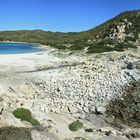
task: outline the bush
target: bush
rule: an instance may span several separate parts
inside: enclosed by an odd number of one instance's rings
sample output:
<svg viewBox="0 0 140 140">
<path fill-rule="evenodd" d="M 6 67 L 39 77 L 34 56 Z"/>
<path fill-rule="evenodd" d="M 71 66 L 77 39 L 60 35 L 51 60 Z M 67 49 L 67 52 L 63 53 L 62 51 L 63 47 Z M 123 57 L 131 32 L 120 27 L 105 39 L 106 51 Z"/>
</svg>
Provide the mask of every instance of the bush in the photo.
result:
<svg viewBox="0 0 140 140">
<path fill-rule="evenodd" d="M 128 43 L 127 44 L 121 43 L 120 43 L 116 45 L 115 48 L 116 51 L 123 51 L 124 49 L 133 48 L 138 48 L 132 44 Z"/>
<path fill-rule="evenodd" d="M 87 129 L 85 129 L 85 132 L 93 132 L 93 129 L 91 128 Z"/>
<path fill-rule="evenodd" d="M 20 108 L 16 109 L 13 113 L 13 114 L 16 118 L 20 118 L 22 121 L 26 121 L 29 122 L 34 126 L 40 125 L 39 121 L 33 118 L 32 117 L 30 110 L 23 108 Z"/>
<path fill-rule="evenodd" d="M 83 124 L 78 120 L 76 121 L 75 121 L 69 125 L 69 129 L 72 131 L 76 131 L 80 130 L 83 126 Z"/>
<path fill-rule="evenodd" d="M 58 44 L 51 46 L 55 48 L 57 49 L 60 50 L 66 49 L 66 46 L 65 46 L 61 44 Z"/>
<path fill-rule="evenodd" d="M 136 40 L 136 38 L 131 37 L 127 36 L 126 38 L 125 36 L 125 42 L 131 41 L 135 42 Z"/>
<path fill-rule="evenodd" d="M 82 137 L 75 137 L 74 140 L 88 140 Z"/>
<path fill-rule="evenodd" d="M 69 49 L 72 50 L 83 50 L 84 48 L 85 47 L 81 44 L 76 44 L 72 45 Z"/>
<path fill-rule="evenodd" d="M 32 128 L 28 128 L 16 127 L 1 127 L 0 130 L 0 140 L 32 140 L 31 134 Z"/>
<path fill-rule="evenodd" d="M 101 53 L 106 52 L 113 51 L 113 48 L 112 48 L 108 46 L 102 46 L 98 44 L 91 46 L 88 48 L 88 53 Z"/>
</svg>

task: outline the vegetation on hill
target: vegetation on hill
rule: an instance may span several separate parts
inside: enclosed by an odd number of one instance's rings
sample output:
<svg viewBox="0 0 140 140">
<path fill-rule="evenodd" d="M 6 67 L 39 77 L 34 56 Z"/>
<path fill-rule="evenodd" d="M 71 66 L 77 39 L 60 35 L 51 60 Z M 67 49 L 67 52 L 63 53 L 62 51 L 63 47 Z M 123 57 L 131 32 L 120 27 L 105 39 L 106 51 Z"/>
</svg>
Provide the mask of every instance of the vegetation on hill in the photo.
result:
<svg viewBox="0 0 140 140">
<path fill-rule="evenodd" d="M 30 30 L 12 31 L 1 31 L 0 34 L 0 41 L 10 41 L 21 42 L 38 43 L 52 46 L 53 47 L 60 49 L 81 50 L 85 48 L 87 48 L 88 52 L 91 53 L 97 53 L 109 51 L 123 51 L 124 49 L 131 48 L 135 48 L 140 42 L 140 10 L 136 10 L 132 11 L 126 11 L 122 13 L 110 20 L 90 30 L 82 32 L 77 33 L 75 32 L 64 33 L 58 32 L 49 32 L 41 30 L 34 30 L 28 31 Z"/>
</svg>

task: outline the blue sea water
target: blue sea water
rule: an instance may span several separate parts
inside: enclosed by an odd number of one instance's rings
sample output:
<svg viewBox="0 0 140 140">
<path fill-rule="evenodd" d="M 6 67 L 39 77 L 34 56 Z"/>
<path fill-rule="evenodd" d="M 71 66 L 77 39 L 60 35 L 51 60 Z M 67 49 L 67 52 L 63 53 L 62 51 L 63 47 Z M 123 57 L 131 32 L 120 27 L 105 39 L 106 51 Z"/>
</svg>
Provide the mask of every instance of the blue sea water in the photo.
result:
<svg viewBox="0 0 140 140">
<path fill-rule="evenodd" d="M 42 51 L 41 47 L 40 49 L 39 46 L 35 44 L 31 44 L 19 43 L 0 43 L 0 54 L 16 54 L 27 53 L 38 52 Z"/>
</svg>

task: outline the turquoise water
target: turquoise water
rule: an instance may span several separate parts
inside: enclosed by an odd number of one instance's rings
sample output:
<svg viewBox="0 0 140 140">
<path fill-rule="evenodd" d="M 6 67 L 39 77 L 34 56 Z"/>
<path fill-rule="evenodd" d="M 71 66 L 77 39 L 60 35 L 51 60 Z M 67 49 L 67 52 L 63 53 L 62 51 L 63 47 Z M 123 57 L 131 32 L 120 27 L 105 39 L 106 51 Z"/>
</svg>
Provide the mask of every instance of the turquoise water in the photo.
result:
<svg viewBox="0 0 140 140">
<path fill-rule="evenodd" d="M 40 49 L 38 45 L 34 44 L 28 44 L 22 43 L 24 44 L 20 43 L 0 43 L 0 54 L 16 54 L 27 53 L 38 52 L 42 51 L 41 47 Z"/>
</svg>

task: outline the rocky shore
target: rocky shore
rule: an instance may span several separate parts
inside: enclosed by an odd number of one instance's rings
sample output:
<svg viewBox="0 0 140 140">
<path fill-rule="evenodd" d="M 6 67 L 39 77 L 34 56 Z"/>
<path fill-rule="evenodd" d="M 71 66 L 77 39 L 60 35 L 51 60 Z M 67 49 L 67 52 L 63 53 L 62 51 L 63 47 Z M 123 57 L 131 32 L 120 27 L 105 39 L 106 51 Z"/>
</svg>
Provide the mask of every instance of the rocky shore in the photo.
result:
<svg viewBox="0 0 140 140">
<path fill-rule="evenodd" d="M 139 49 L 135 52 L 132 50 L 124 52 L 114 52 L 99 54 L 90 54 L 66 52 L 60 52 L 53 50 L 35 54 L 30 54 L 17 57 L 12 56 L 12 61 L 5 65 L 0 63 L 1 72 L 0 81 L 0 125 L 0 140 L 8 140 L 8 137 L 15 140 L 19 140 L 19 136 L 15 137 L 11 134 L 7 134 L 9 129 L 16 130 L 22 133 L 21 130 L 23 127 L 23 134 L 22 140 L 28 139 L 37 140 L 94 140 L 127 140 L 131 139 L 138 140 L 140 139 L 140 86 L 140 64 Z M 33 127 L 29 122 L 23 121 L 13 116 L 12 112 L 16 109 L 21 107 L 29 109 L 32 113 L 33 117 L 40 122 L 41 126 L 37 127 Z M 69 129 L 69 124 L 77 120 L 78 120 L 84 125 L 81 129 L 75 132 L 74 132 Z M 9 135 L 4 139 L 5 134 Z M 3 62 L 7 60 L 2 60 Z"/>
</svg>

